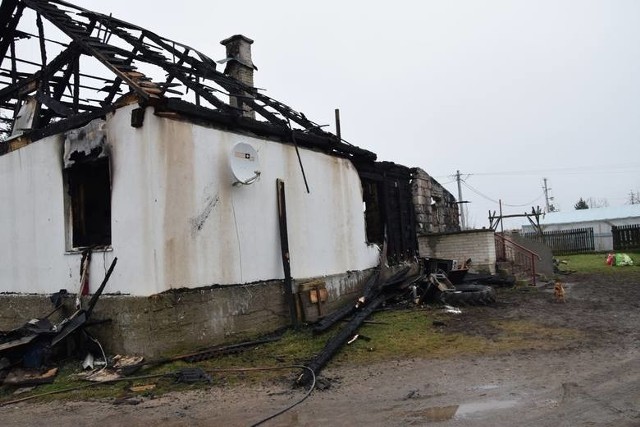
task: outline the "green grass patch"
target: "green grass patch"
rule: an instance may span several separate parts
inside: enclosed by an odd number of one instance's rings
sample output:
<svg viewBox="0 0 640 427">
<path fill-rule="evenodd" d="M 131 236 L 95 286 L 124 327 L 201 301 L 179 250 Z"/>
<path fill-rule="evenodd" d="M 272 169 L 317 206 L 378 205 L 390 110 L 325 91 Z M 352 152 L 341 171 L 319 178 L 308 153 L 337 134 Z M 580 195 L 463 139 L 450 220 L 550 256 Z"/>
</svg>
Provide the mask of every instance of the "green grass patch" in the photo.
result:
<svg viewBox="0 0 640 427">
<path fill-rule="evenodd" d="M 548 350 L 563 347 L 572 342 L 579 339 L 584 335 L 580 332 L 572 329 L 547 326 L 537 322 L 522 320 L 501 320 L 490 322 L 493 326 L 500 330 L 500 333 L 496 339 L 499 351 L 531 348 Z"/>
<path fill-rule="evenodd" d="M 412 358 L 444 358 L 498 354 L 515 350 L 536 348 L 543 349 L 559 348 L 580 336 L 576 331 L 559 328 L 550 328 L 538 323 L 524 320 L 498 320 L 490 322 L 487 329 L 468 331 L 453 331 L 461 329 L 447 326 L 456 323 L 455 314 L 444 313 L 438 306 L 425 309 L 389 310 L 375 313 L 357 332 L 368 339 L 361 338 L 349 345 L 345 345 L 332 359 L 330 366 L 356 366 L 385 361 Z M 272 382 L 293 381 L 300 373 L 299 369 L 240 372 L 234 369 L 305 364 L 323 349 L 328 339 L 339 330 L 339 326 L 332 331 L 321 335 L 314 335 L 309 328 L 288 332 L 278 341 L 261 345 L 249 351 L 218 357 L 193 364 L 179 361 L 142 369 L 133 375 L 139 376 L 169 373 L 187 367 L 199 367 L 212 374 L 215 385 L 254 384 Z M 172 378 L 153 378 L 119 382 L 114 384 L 93 386 L 75 391 L 41 398 L 47 400 L 60 398 L 82 400 L 113 398 L 135 395 L 159 395 L 169 391 L 177 391 L 203 387 L 204 384 L 176 384 Z M 88 384 L 77 376 L 80 371 L 80 362 L 76 361 L 62 367 L 54 383 L 40 386 L 31 393 L 40 394 Z M 157 384 L 153 390 L 137 393 L 127 391 L 131 385 Z M 12 400 L 13 387 L 0 387 L 1 401 Z M 444 322 L 444 327 L 433 326 L 434 321 Z"/>
<path fill-rule="evenodd" d="M 559 256 L 554 257 L 561 261 L 560 270 L 565 272 L 572 271 L 582 273 L 622 274 L 621 273 L 638 271 L 637 268 L 640 264 L 640 252 L 626 252 L 634 261 L 634 266 L 611 266 L 606 264 L 607 253 L 586 254 Z"/>
</svg>

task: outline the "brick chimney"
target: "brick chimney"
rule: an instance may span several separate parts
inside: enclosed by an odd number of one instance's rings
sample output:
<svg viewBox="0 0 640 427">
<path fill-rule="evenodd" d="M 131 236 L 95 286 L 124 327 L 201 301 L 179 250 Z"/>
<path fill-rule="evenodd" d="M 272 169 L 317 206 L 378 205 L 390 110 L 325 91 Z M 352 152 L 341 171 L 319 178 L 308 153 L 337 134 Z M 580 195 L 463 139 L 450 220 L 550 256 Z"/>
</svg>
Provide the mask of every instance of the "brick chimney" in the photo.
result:
<svg viewBox="0 0 640 427">
<path fill-rule="evenodd" d="M 235 35 L 219 42 L 226 47 L 226 51 L 227 61 L 224 73 L 238 80 L 248 86 L 253 87 L 253 72 L 257 69 L 252 62 L 251 53 L 251 48 L 252 40 L 242 35 Z M 248 105 L 243 102 L 243 98 L 252 97 L 249 93 L 242 91 L 232 91 L 230 95 L 230 104 L 234 107 L 241 108 L 243 111 L 242 115 L 246 117 L 255 118 L 255 113 Z"/>
</svg>

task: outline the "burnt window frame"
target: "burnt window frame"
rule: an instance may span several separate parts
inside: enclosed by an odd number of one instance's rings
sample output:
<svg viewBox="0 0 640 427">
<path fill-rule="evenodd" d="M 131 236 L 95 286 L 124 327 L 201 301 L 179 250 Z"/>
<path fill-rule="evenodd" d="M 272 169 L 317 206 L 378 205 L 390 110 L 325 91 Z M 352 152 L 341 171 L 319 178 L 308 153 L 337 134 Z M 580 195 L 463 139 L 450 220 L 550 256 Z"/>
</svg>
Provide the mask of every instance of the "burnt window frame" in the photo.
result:
<svg viewBox="0 0 640 427">
<path fill-rule="evenodd" d="M 72 166 L 63 169 L 65 193 L 66 238 L 66 251 L 71 252 L 81 251 L 87 248 L 98 249 L 110 249 L 112 242 L 111 174 L 111 168 L 108 156 L 89 158 L 78 158 Z"/>
</svg>

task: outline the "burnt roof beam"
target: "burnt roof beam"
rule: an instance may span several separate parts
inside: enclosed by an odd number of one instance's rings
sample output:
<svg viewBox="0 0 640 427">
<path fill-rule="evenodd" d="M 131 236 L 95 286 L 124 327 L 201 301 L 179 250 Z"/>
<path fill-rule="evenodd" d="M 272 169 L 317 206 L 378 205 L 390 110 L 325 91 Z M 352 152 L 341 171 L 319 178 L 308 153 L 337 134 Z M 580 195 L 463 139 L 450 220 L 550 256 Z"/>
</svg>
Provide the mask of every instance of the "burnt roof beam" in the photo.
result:
<svg viewBox="0 0 640 427">
<path fill-rule="evenodd" d="M 111 103 L 118 92 L 123 81 L 120 77 L 115 77 L 117 78 L 113 81 L 113 85 L 104 101 L 103 101 L 102 105 L 107 105 Z M 131 66 L 136 55 L 138 51 L 138 47 L 134 47 L 134 50 L 130 54 L 130 55 L 124 63 L 126 66 Z M 144 36 L 143 33 L 138 40 L 142 43 Z M 113 34 L 112 30 L 109 30 L 112 32 L 109 34 Z M 100 23 L 104 26 L 104 23 Z"/>
<path fill-rule="evenodd" d="M 234 114 L 239 114 L 236 110 L 218 98 L 201 84 L 192 80 L 184 71 L 184 67 L 179 63 L 175 63 L 165 60 L 157 60 L 157 65 L 163 68 L 166 72 L 182 82 L 185 86 L 191 89 L 218 109 Z M 185 46 L 185 51 L 181 51 L 173 47 L 163 38 L 151 32 L 145 31 L 146 36 L 165 50 L 191 65 L 192 69 L 200 71 L 205 70 L 214 75 L 219 72 L 215 70 L 215 67 L 198 60 L 189 55 L 189 48 Z"/>
<path fill-rule="evenodd" d="M 215 107 L 228 111 L 232 109 L 229 106 L 210 92 L 200 86 L 198 82 L 194 82 L 181 70 L 181 64 L 175 64 L 169 61 L 160 54 L 150 49 L 143 41 L 145 37 L 157 43 L 163 39 L 152 33 L 144 30 L 140 38 L 136 38 L 127 32 L 121 29 L 108 27 L 109 22 L 102 21 L 107 18 L 103 16 L 98 16 L 100 23 L 110 29 L 112 33 L 120 38 L 134 47 L 134 56 L 130 60 L 136 59 L 159 67 L 165 70 L 170 76 L 178 79 L 187 87 L 198 93 Z M 188 51 L 180 52 L 176 50 L 176 53 L 183 59 L 188 56 Z M 168 83 L 161 93 L 164 94 L 168 88 Z M 139 51 L 141 55 L 135 55 Z"/>
<path fill-rule="evenodd" d="M 254 94 L 255 98 L 277 111 L 283 116 L 295 122 L 306 130 L 319 129 L 319 125 L 315 124 L 304 117 L 304 115 L 277 101 L 276 101 L 265 95 L 261 94 L 254 90 Z M 253 102 L 249 102 L 251 105 L 256 104 L 254 100 Z M 322 134 L 327 135 L 324 131 Z"/>
<path fill-rule="evenodd" d="M 161 94 L 163 97 L 171 85 L 173 80 L 177 77 L 173 74 L 168 73 L 167 77 L 164 84 L 164 89 Z M 184 62 L 185 56 L 188 56 L 190 51 L 187 49 L 175 64 L 175 66 L 180 67 Z"/>
<path fill-rule="evenodd" d="M 46 67 L 47 62 L 47 58 L 45 42 L 44 28 L 43 26 L 41 14 L 37 12 L 36 17 L 36 23 L 38 31 L 39 47 L 40 47 L 41 63 L 42 68 Z"/>
<path fill-rule="evenodd" d="M 259 93 L 256 88 L 241 82 L 217 70 L 213 60 L 200 52 L 185 45 L 161 37 L 145 29 L 115 18 L 86 10 L 62 0 L 3 0 L 0 10 L 0 24 L 13 24 L 13 31 L 17 26 L 16 9 L 27 6 L 55 26 L 70 38 L 79 53 L 68 57 L 66 62 L 56 58 L 37 72 L 0 91 L 0 104 L 13 101 L 2 97 L 13 94 L 17 100 L 22 92 L 34 90 L 40 81 L 39 93 L 47 115 L 68 115 L 68 105 L 60 101 L 74 75 L 73 104 L 76 114 L 84 107 L 79 100 L 80 78 L 78 63 L 80 53 L 92 56 L 115 75 L 104 89 L 108 96 L 98 100 L 82 100 L 82 103 L 100 104 L 105 108 L 112 102 L 123 82 L 138 95 L 141 105 L 160 96 L 161 101 L 152 103 L 158 108 L 172 105 L 173 98 L 166 97 L 172 82 L 179 81 L 185 90 L 193 90 L 198 101 L 201 97 L 211 105 L 217 113 L 211 115 L 211 120 L 265 132 L 280 135 L 286 139 L 298 138 L 304 144 L 308 142 L 312 147 L 345 156 L 375 159 L 375 154 L 343 143 L 332 134 L 324 131 L 302 114 L 279 102 Z M 243 102 L 267 122 L 241 118 L 242 110 L 234 107 L 217 96 L 216 91 L 225 94 L 243 94 Z M 167 75 L 164 83 L 152 81 L 142 73 L 132 73 L 140 63 L 150 64 L 165 71 Z M 115 35 L 121 41 L 131 46 L 131 51 L 109 44 L 109 38 Z M 44 30 L 39 27 L 40 42 L 44 41 Z M 12 43 L 2 40 L 6 44 L 4 55 Z M 65 63 L 70 65 L 57 77 Z M 291 129 L 291 122 L 303 129 Z M 101 28 L 95 37 L 95 25 Z M 75 116 L 70 116 L 66 121 L 72 120 Z"/>
<path fill-rule="evenodd" d="M 0 6 L 0 31 L 3 36 L 0 40 L 0 64 L 4 59 L 8 49 L 14 38 L 14 33 L 20 20 L 25 5 L 17 0 L 3 0 Z"/>
<path fill-rule="evenodd" d="M 254 120 L 244 117 L 232 117 L 215 110 L 200 106 L 178 99 L 167 99 L 164 104 L 156 107 L 156 112 L 170 111 L 179 112 L 197 120 L 201 120 L 205 123 L 209 123 L 213 120 L 220 124 L 233 128 L 241 124 L 243 128 L 260 135 L 280 138 L 285 141 L 292 142 L 291 129 L 275 126 L 266 122 Z M 374 161 L 377 156 L 373 153 L 355 146 L 334 143 L 326 136 L 312 134 L 305 132 L 294 130 L 297 143 L 301 147 L 313 149 L 351 159 L 363 159 Z"/>
<path fill-rule="evenodd" d="M 32 141 L 36 141 L 50 135 L 56 134 L 80 127 L 97 118 L 103 117 L 116 108 L 112 104 L 111 106 L 103 107 L 95 110 L 82 113 L 78 113 L 71 116 L 64 120 L 52 123 L 42 128 L 32 130 L 29 134 L 29 136 Z"/>
<path fill-rule="evenodd" d="M 172 46 L 164 39 L 153 33 L 147 32 L 147 37 L 155 42 L 161 47 L 188 63 L 194 70 L 199 72 L 199 76 L 209 80 L 212 80 L 227 91 L 240 90 L 251 93 L 256 92 L 255 88 L 247 86 L 236 80 L 216 70 L 215 63 L 199 52 L 195 51 L 200 57 L 200 60 L 188 55 L 188 51 L 181 52 Z M 173 75 L 181 81 L 188 87 L 211 103 L 211 97 L 218 99 L 203 85 L 188 78 L 186 74 L 180 72 L 181 63 L 171 63 L 167 61 L 163 61 L 160 65 L 171 75 Z M 252 98 L 247 98 L 248 103 L 250 103 L 256 112 L 272 123 L 280 126 L 287 127 L 286 122 L 267 110 L 262 106 L 252 101 Z M 212 103 L 215 106 L 224 110 L 233 111 L 234 114 L 239 114 L 243 111 L 231 107 L 221 101 L 220 105 L 216 103 Z M 203 61 L 205 57 L 209 61 Z M 225 108 L 220 108 L 221 104 Z"/>
<path fill-rule="evenodd" d="M 217 97 L 209 90 L 203 87 L 203 85 L 191 79 L 178 68 L 173 69 L 168 65 L 165 70 L 183 83 L 188 88 L 192 90 L 211 104 L 220 110 L 228 113 L 236 109 L 225 103 Z M 235 113 L 239 115 L 239 111 Z"/>
<path fill-rule="evenodd" d="M 61 79 L 55 86 L 51 97 L 53 101 L 60 102 L 65 90 L 70 84 L 71 77 L 74 73 L 77 66 L 80 54 L 78 51 L 76 55 L 72 55 L 63 74 Z M 48 125 L 53 115 L 54 110 L 57 114 L 58 112 L 52 107 L 49 108 L 52 110 L 43 115 L 42 122 L 43 125 Z"/>
<path fill-rule="evenodd" d="M 120 27 L 124 26 L 142 31 L 144 36 L 155 42 L 160 47 L 171 53 L 190 65 L 200 73 L 204 72 L 206 78 L 210 78 L 226 90 L 241 90 L 253 94 L 258 93 L 255 89 L 235 80 L 216 70 L 215 63 L 207 57 L 196 51 L 200 59 L 189 56 L 188 46 L 183 52 L 175 48 L 165 39 L 151 32 L 105 15 L 91 12 L 83 11 L 82 15 L 101 23 L 105 28 L 142 52 L 141 56 L 135 59 L 159 66 L 169 73 L 170 77 L 175 77 L 188 87 L 201 96 L 217 108 L 238 114 L 240 112 L 230 107 L 197 82 L 194 82 L 176 68 L 180 65 L 169 61 L 143 44 L 141 39 L 137 39 Z M 305 119 L 304 116 L 279 103 L 273 101 L 266 97 L 261 97 L 263 102 L 285 117 L 290 119 L 306 129 L 317 128 L 315 124 Z M 249 96 L 245 101 L 259 114 L 269 121 L 276 125 L 287 127 L 287 123 L 258 103 Z M 118 70 L 106 58 L 96 55 L 97 59 L 109 66 L 113 70 Z M 98 40 L 90 44 L 90 48 L 95 51 L 101 49 L 92 49 L 99 44 L 105 45 Z M 140 87 L 132 82 L 127 81 L 127 77 L 119 76 L 135 89 Z M 52 21 L 57 26 L 64 31 L 63 26 Z M 144 89 L 139 89 L 145 94 L 144 99 L 148 97 Z M 71 38 L 76 35 L 67 33 Z"/>
<path fill-rule="evenodd" d="M 149 94 L 124 72 L 120 70 L 110 62 L 106 56 L 97 47 L 102 45 L 106 46 L 98 39 L 90 37 L 90 34 L 93 29 L 93 24 L 86 27 L 78 25 L 75 21 L 68 17 L 66 13 L 56 7 L 54 3 L 42 4 L 41 2 L 32 0 L 23 0 L 34 10 L 46 17 L 49 21 L 81 47 L 85 53 L 90 54 L 124 81 L 135 92 L 146 102 L 149 98 Z"/>
<path fill-rule="evenodd" d="M 34 82 L 40 81 L 47 75 L 52 75 L 63 67 L 79 54 L 78 48 L 75 44 L 71 44 L 68 48 L 63 51 L 48 64 L 46 66 L 29 77 L 20 80 L 13 85 L 4 88 L 0 90 L 0 100 L 10 96 L 17 97 L 22 90 Z"/>
<path fill-rule="evenodd" d="M 18 80 L 17 64 L 16 60 L 15 41 L 16 40 L 12 40 L 10 45 L 11 57 L 11 68 L 10 72 L 11 78 L 11 84 L 15 84 Z M 1 65 L 1 60 L 0 63 Z"/>
<path fill-rule="evenodd" d="M 52 98 L 42 91 L 38 91 L 36 94 L 36 99 L 42 104 L 46 106 L 53 112 L 57 115 L 63 117 L 67 117 L 73 114 L 73 109 L 69 108 L 65 105 L 57 100 Z M 47 123 L 41 123 L 41 125 L 45 125 Z"/>
</svg>

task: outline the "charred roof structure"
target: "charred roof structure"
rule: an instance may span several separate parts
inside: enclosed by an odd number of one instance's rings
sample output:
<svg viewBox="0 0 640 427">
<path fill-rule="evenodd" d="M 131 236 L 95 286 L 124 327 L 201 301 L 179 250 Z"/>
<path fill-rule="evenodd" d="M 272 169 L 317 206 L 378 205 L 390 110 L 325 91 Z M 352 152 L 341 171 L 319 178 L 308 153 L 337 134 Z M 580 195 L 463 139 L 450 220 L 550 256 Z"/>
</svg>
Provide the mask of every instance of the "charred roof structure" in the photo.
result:
<svg viewBox="0 0 640 427">
<path fill-rule="evenodd" d="M 413 257 L 417 252 L 416 225 L 411 193 L 412 170 L 390 162 L 377 162 L 375 153 L 350 144 L 286 105 L 263 94 L 253 83 L 253 73 L 256 68 L 251 59 L 251 39 L 239 34 L 222 41 L 226 49 L 226 58 L 216 61 L 194 48 L 158 35 L 141 27 L 110 16 L 82 8 L 62 0 L 2 0 L 0 7 L 0 138 L 0 156 L 47 137 L 78 129 L 97 119 L 101 119 L 127 105 L 138 105 L 131 113 L 131 127 L 143 127 L 145 115 L 152 111 L 155 116 L 261 137 L 287 144 L 321 152 L 350 160 L 356 168 L 361 180 L 367 220 L 367 237 L 371 243 L 389 242 L 389 259 L 395 261 Z M 298 155 L 305 183 L 303 164 Z"/>
<path fill-rule="evenodd" d="M 267 96 L 254 87 L 251 73 L 255 67 L 246 53 L 246 48 L 252 41 L 244 36 L 235 36 L 222 42 L 227 48 L 227 58 L 217 62 L 201 52 L 183 44 L 160 36 L 136 25 L 59 0 L 2 0 L 0 7 L 0 26 L 2 33 L 0 44 L 0 117 L 4 124 L 4 140 L 23 136 L 20 146 L 47 136 L 81 126 L 125 104 L 136 102 L 142 107 L 153 106 L 157 115 L 179 115 L 226 128 L 248 131 L 260 135 L 279 138 L 302 146 L 353 159 L 375 161 L 375 154 L 344 142 L 290 107 Z M 142 108 L 137 115 L 132 115 L 132 126 L 141 126 L 144 117 Z M 0 154 L 12 150 L 7 142 L 0 144 Z M 217 69 L 223 62 L 226 68 L 224 73 Z"/>
</svg>

